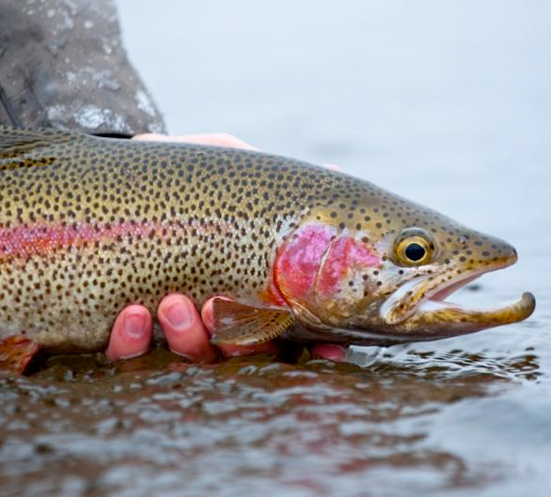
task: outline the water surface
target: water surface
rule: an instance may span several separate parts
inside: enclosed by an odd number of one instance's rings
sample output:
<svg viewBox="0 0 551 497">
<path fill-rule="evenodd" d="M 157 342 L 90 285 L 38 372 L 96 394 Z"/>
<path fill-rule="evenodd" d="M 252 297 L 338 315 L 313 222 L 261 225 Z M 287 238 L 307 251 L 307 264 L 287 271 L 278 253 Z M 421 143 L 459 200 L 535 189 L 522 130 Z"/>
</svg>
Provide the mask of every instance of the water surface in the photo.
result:
<svg viewBox="0 0 551 497">
<path fill-rule="evenodd" d="M 0 377 L 0 486 L 2 495 L 111 496 L 251 495 L 278 496 L 404 496 L 421 495 L 546 496 L 551 482 L 551 299 L 550 271 L 551 101 L 551 6 L 545 1 L 359 1 L 198 2 L 118 0 L 128 50 L 166 116 L 172 133 L 228 131 L 266 150 L 322 163 L 337 163 L 351 173 L 437 209 L 472 227 L 509 240 L 521 253 L 518 265 L 483 278 L 453 299 L 484 305 L 517 298 L 525 289 L 535 293 L 539 306 L 530 321 L 475 335 L 438 342 L 381 349 L 355 349 L 350 366 L 308 360 L 296 365 L 273 363 L 265 358 L 236 360 L 213 366 L 187 365 L 161 350 L 147 358 L 106 366 L 99 357 L 51 359 L 26 378 Z"/>
</svg>

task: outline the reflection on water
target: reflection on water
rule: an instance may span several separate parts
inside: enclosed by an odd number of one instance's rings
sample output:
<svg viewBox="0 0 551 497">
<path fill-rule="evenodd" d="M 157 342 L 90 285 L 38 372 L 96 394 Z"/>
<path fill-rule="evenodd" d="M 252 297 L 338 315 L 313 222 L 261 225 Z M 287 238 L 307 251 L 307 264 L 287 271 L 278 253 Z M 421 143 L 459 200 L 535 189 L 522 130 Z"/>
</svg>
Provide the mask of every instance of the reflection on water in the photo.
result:
<svg viewBox="0 0 551 497">
<path fill-rule="evenodd" d="M 162 490 L 162 495 L 179 495 L 184 484 L 188 495 L 203 495 L 210 492 L 232 495 L 255 494 L 255 489 L 268 488 L 275 495 L 356 495 L 363 481 L 385 483 L 387 495 L 410 495 L 437 489 L 461 488 L 505 477 L 504 468 L 490 464 L 480 466 L 442 447 L 439 440 L 431 440 L 431 430 L 438 427 L 438 419 L 451 405 L 498 397 L 519 380 L 538 377 L 538 362 L 530 352 L 513 359 L 490 358 L 453 351 L 442 356 L 404 349 L 400 355 L 380 352 L 367 369 L 349 364 L 336 365 L 319 360 L 295 365 L 239 359 L 215 366 L 198 366 L 172 362 L 175 356 L 159 351 L 149 358 L 130 361 L 120 367 L 103 366 L 94 359 L 52 358 L 32 378 L 16 379 L 9 377 L 2 379 L 0 394 L 0 421 L 4 429 L 0 457 L 2 488 L 14 496 L 24 483 L 29 495 L 151 495 Z M 456 415 L 458 419 L 466 413 L 462 409 Z"/>
<path fill-rule="evenodd" d="M 529 322 L 451 340 L 384 349 L 354 349 L 351 366 L 314 361 L 291 365 L 259 360 L 237 360 L 214 366 L 185 366 L 163 351 L 116 366 L 103 365 L 100 358 L 53 358 L 27 378 L 0 377 L 0 487 L 2 495 L 108 496 L 193 495 L 339 496 L 484 495 L 548 495 L 551 452 L 551 310 L 549 214 L 551 135 L 550 3 L 542 2 L 487 1 L 440 2 L 436 0 L 369 2 L 356 0 L 328 3 L 308 1 L 251 2 L 246 0 L 203 2 L 119 0 L 129 51 L 166 114 L 172 132 L 230 131 L 265 149 L 319 162 L 340 163 L 346 170 L 451 215 L 469 225 L 513 242 L 522 257 L 515 267 L 485 277 L 453 298 L 482 306 L 513 299 L 528 289 L 538 297 L 538 309 Z"/>
<path fill-rule="evenodd" d="M 385 491 L 372 495 L 415 495 L 449 489 L 467 489 L 511 477 L 511 469 L 490 459 L 476 463 L 442 445 L 448 430 L 439 421 L 443 415 L 455 434 L 472 424 L 471 413 L 480 411 L 477 402 L 497 399 L 528 381 L 535 382 L 540 374 L 538 360 L 530 350 L 508 358 L 451 350 L 446 353 L 422 352 L 406 347 L 399 351 L 380 351 L 364 356 L 364 366 L 313 361 L 292 365 L 240 358 L 217 366 L 188 365 L 174 361 L 175 357 L 163 351 L 116 366 L 105 365 L 97 358 L 54 357 L 49 359 L 31 378 L 4 377 L 0 385 L 0 421 L 3 437 L 0 449 L 0 480 L 6 495 L 16 495 L 23 484 L 29 495 L 158 495 L 252 494 L 265 487 L 273 495 L 356 495 L 367 481 L 371 485 L 384 484 Z"/>
</svg>

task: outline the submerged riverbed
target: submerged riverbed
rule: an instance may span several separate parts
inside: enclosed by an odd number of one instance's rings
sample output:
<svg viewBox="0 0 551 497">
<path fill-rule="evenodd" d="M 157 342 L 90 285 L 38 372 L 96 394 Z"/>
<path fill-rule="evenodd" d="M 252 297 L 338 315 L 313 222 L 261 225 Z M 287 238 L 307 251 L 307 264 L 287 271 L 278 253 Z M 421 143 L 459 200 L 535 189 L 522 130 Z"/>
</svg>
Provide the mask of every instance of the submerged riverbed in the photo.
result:
<svg viewBox="0 0 551 497">
<path fill-rule="evenodd" d="M 535 293 L 539 307 L 527 322 L 455 339 L 381 349 L 354 349 L 349 365 L 304 359 L 294 366 L 263 357 L 238 359 L 215 365 L 190 365 L 166 351 L 112 365 L 104 363 L 102 356 L 49 358 L 24 377 L 0 376 L 0 495 L 5 496 L 240 496 L 246 495 L 289 496 L 547 496 L 551 480 L 551 316 L 550 253 L 551 121 L 550 8 L 546 2 L 442 2 L 427 0 L 414 3 L 346 0 L 330 8 L 311 2 L 254 3 L 245 1 L 207 3 L 118 0 L 128 51 L 160 104 L 173 134 L 226 130 L 266 150 L 318 162 L 340 164 L 344 170 L 441 211 L 472 227 L 506 239 L 518 248 L 520 259 L 516 266 L 484 277 L 462 290 L 452 299 L 486 306 L 517 298 L 525 289 Z"/>
</svg>

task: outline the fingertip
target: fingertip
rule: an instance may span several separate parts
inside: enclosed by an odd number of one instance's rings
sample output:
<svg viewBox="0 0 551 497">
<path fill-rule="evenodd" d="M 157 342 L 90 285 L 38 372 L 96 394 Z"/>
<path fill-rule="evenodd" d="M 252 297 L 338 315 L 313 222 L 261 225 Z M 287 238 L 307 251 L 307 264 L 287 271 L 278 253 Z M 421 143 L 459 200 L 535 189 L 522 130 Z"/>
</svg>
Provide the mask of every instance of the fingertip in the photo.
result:
<svg viewBox="0 0 551 497">
<path fill-rule="evenodd" d="M 213 335 L 215 330 L 214 317 L 214 307 L 213 309 L 214 300 L 217 299 L 229 301 L 232 300 L 228 298 L 223 296 L 215 296 L 207 300 L 204 304 L 201 311 L 201 318 L 206 328 L 210 335 Z"/>
<path fill-rule="evenodd" d="M 108 360 L 112 361 L 134 357 L 145 354 L 149 350 L 152 334 L 152 330 L 153 324 L 151 315 L 149 311 L 146 307 L 139 305 L 130 305 L 121 311 L 115 320 L 110 336 L 108 345 L 105 351 L 105 355 Z"/>
<path fill-rule="evenodd" d="M 208 363 L 216 361 L 217 357 L 216 349 L 210 343 L 210 337 L 205 328 L 193 301 L 184 295 L 178 294 L 170 294 L 161 301 L 158 310 L 158 318 L 162 327 L 170 349 L 175 353 L 196 362 L 203 362 Z"/>
<path fill-rule="evenodd" d="M 160 318 L 167 319 L 170 317 L 170 321 L 174 325 L 183 324 L 179 322 L 192 320 L 197 312 L 195 305 L 191 299 L 185 295 L 173 293 L 166 296 L 162 299 L 157 309 L 157 313 Z"/>
<path fill-rule="evenodd" d="M 324 359 L 335 362 L 342 362 L 346 361 L 347 352 L 347 348 L 343 346 L 331 344 L 317 344 L 310 348 L 311 357 Z"/>
</svg>

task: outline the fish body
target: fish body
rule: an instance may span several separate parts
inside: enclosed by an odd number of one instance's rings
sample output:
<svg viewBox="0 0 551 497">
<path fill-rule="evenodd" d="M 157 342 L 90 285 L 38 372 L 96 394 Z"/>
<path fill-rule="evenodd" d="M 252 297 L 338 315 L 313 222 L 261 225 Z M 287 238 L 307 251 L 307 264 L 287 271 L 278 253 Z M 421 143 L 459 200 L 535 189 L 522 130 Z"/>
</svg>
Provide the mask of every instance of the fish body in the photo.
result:
<svg viewBox="0 0 551 497">
<path fill-rule="evenodd" d="M 114 319 L 127 304 L 140 303 L 154 311 L 162 297 L 171 292 L 185 292 L 199 306 L 215 294 L 233 298 L 239 305 L 216 304 L 218 330 L 215 343 L 256 343 L 278 336 L 294 341 L 368 344 L 444 338 L 526 318 L 534 308 L 534 297 L 527 293 L 514 304 L 491 311 L 471 311 L 443 303 L 442 296 L 482 273 L 512 264 L 518 256 L 508 243 L 470 230 L 444 216 L 359 179 L 294 160 L 253 151 L 195 145 L 106 139 L 71 132 L 0 127 L 0 341 L 19 336 L 50 352 L 96 351 L 105 348 Z"/>
</svg>

